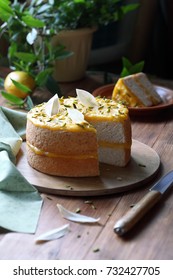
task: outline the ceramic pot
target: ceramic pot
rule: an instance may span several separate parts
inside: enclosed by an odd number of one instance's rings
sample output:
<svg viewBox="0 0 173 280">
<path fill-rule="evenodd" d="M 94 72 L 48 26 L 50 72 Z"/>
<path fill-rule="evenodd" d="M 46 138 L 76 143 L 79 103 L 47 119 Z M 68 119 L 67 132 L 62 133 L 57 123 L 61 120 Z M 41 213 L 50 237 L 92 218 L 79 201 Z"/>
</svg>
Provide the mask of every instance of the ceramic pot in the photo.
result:
<svg viewBox="0 0 173 280">
<path fill-rule="evenodd" d="M 53 75 L 55 79 L 59 82 L 69 82 L 76 81 L 82 79 L 85 75 L 86 70 L 87 68 L 91 47 L 92 42 L 93 34 L 96 30 L 96 28 L 80 28 L 82 29 L 70 30 L 62 31 L 55 36 L 53 37 L 52 44 L 54 45 L 61 44 L 65 46 L 68 51 L 72 51 L 73 55 L 69 57 L 62 60 L 56 60 L 54 69 L 54 73 Z"/>
</svg>

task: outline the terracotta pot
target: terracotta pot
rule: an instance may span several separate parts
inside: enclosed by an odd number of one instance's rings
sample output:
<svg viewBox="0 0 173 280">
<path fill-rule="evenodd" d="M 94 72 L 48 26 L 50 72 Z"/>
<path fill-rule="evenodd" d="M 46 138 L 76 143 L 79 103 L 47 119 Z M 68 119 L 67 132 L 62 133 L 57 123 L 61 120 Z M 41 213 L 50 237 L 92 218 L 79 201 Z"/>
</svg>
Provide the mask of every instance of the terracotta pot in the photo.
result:
<svg viewBox="0 0 173 280">
<path fill-rule="evenodd" d="M 60 82 L 69 82 L 76 81 L 83 78 L 85 76 L 85 72 L 88 64 L 89 55 L 90 53 L 93 34 L 94 31 L 96 31 L 96 28 L 84 28 L 82 29 L 62 31 L 55 36 L 53 37 L 52 44 L 54 45 L 61 44 L 65 46 L 68 51 L 72 51 L 74 53 L 71 57 L 63 59 L 64 60 L 56 60 L 55 65 L 54 71 L 54 75 L 53 75 L 56 80 Z"/>
</svg>

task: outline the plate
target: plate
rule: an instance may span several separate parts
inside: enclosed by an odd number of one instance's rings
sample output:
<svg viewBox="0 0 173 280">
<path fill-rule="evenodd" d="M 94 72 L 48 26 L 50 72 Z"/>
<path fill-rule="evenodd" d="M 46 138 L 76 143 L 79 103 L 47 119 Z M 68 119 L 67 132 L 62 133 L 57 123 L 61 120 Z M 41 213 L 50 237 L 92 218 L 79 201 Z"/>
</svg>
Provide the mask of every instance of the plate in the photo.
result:
<svg viewBox="0 0 173 280">
<path fill-rule="evenodd" d="M 28 163 L 26 158 L 25 143 L 23 143 L 17 159 L 17 167 L 24 177 L 41 192 L 54 194 L 58 195 L 75 196 L 97 196 L 123 192 L 128 191 L 135 188 L 140 188 L 154 177 L 158 170 L 160 165 L 160 159 L 158 155 L 155 150 L 144 144 L 138 141 L 133 140 L 132 145 L 131 155 L 131 159 L 126 167 L 118 167 L 106 164 L 100 164 L 100 176 L 94 177 L 77 178 L 67 177 L 60 177 L 44 174 L 32 168 Z"/>
<path fill-rule="evenodd" d="M 160 96 L 163 102 L 155 106 L 147 107 L 142 107 L 138 108 L 134 107 L 128 107 L 130 115 L 146 115 L 155 114 L 163 110 L 166 110 L 172 107 L 173 107 L 173 90 L 170 89 L 162 86 L 156 85 L 154 85 L 154 87 L 157 92 Z M 111 98 L 114 86 L 116 85 L 114 84 L 109 84 L 98 88 L 95 90 L 94 90 L 92 94 L 95 96 L 99 96 L 109 98 Z"/>
</svg>

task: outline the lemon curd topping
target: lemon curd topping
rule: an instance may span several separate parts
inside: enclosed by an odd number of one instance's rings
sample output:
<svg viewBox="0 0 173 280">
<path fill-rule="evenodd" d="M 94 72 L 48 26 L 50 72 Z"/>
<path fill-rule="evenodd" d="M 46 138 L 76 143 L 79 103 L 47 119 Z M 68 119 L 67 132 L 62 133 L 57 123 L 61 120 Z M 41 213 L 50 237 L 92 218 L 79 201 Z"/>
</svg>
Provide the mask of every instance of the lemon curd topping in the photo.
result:
<svg viewBox="0 0 173 280">
<path fill-rule="evenodd" d="M 96 99 L 98 106 L 92 107 L 87 107 L 82 104 L 77 98 L 73 97 L 59 99 L 60 103 L 60 109 L 58 113 L 52 116 L 48 116 L 45 111 L 45 103 L 35 106 L 28 114 L 28 119 L 38 126 L 51 129 L 53 130 L 60 129 L 66 130 L 65 129 L 76 131 L 80 131 L 78 130 L 84 131 L 85 129 L 90 130 L 95 130 L 95 128 L 91 125 L 89 123 L 90 120 L 95 121 L 102 121 L 100 120 L 111 121 L 116 120 L 120 122 L 128 118 L 128 109 L 120 103 L 116 103 L 114 100 L 101 98 L 97 97 Z M 74 123 L 69 116 L 67 108 L 71 108 L 76 109 L 83 113 L 85 117 L 84 123 Z"/>
<path fill-rule="evenodd" d="M 142 102 L 137 98 L 129 88 L 127 88 L 126 84 L 125 86 L 122 79 L 119 79 L 119 80 L 114 88 L 112 97 L 116 99 L 117 101 L 122 102 L 127 106 L 135 107 L 139 107 L 143 106 Z"/>
<path fill-rule="evenodd" d="M 89 121 L 91 119 L 97 121 L 103 120 L 108 121 L 116 120 L 118 121 L 122 121 L 128 118 L 128 109 L 123 105 L 114 101 L 115 100 L 97 97 L 96 96 L 97 105 L 99 106 L 91 107 L 87 107 L 80 103 L 77 98 L 70 98 L 64 99 L 64 106 L 67 106 L 74 107 L 80 111 L 85 115 L 85 120 Z"/>
<path fill-rule="evenodd" d="M 45 102 L 41 104 L 36 106 L 28 112 L 27 118 L 37 126 L 44 128 L 47 128 L 53 130 L 62 130 L 60 129 L 66 130 L 79 131 L 79 130 L 84 131 L 86 129 L 91 131 L 96 130 L 89 123 L 85 121 L 82 123 L 73 123 L 73 121 L 69 118 L 67 110 L 67 107 L 63 106 L 61 106 L 59 111 L 58 114 L 52 115 L 53 116 L 48 116 L 45 111 Z"/>
</svg>

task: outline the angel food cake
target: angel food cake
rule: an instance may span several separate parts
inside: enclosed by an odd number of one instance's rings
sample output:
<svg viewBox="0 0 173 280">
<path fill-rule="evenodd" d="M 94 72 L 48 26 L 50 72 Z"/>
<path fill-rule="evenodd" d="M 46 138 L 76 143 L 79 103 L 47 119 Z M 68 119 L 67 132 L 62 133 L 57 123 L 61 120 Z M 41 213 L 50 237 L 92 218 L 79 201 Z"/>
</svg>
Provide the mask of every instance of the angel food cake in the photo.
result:
<svg viewBox="0 0 173 280">
<path fill-rule="evenodd" d="M 131 154 L 131 125 L 127 108 L 121 104 L 109 99 L 95 98 L 88 92 L 81 90 L 77 90 L 77 97 L 61 98 L 54 96 L 49 102 L 41 104 L 35 107 L 28 113 L 27 118 L 26 140 L 27 142 L 27 158 L 30 165 L 41 172 L 52 175 L 73 177 L 96 176 L 100 175 L 99 166 L 99 162 L 105 163 L 118 166 L 125 166 L 129 162 Z"/>
<path fill-rule="evenodd" d="M 135 74 L 124 77 L 125 78 L 120 78 L 113 89 L 112 98 L 113 99 L 124 104 L 129 107 L 148 107 L 156 105 L 162 102 L 161 98 L 148 78 L 144 73 L 140 72 L 140 73 Z"/>
</svg>

